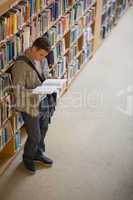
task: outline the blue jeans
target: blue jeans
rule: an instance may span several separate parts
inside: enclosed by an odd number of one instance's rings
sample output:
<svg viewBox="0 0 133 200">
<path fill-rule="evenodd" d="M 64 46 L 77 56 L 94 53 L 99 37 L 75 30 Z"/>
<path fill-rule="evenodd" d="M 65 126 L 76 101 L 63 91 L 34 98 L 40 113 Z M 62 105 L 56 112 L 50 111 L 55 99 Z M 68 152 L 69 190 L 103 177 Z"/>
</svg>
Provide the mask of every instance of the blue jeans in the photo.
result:
<svg viewBox="0 0 133 200">
<path fill-rule="evenodd" d="M 24 151 L 23 158 L 29 160 L 33 160 L 39 153 L 39 155 L 43 153 L 45 150 L 45 145 L 44 140 L 48 129 L 48 125 L 50 120 L 48 119 L 50 118 L 49 109 L 47 98 L 46 98 L 41 102 L 40 107 L 40 113 L 37 117 L 33 117 L 28 114 L 24 112 L 22 112 L 22 116 L 24 121 L 25 127 L 27 134 L 28 135 L 27 140 L 24 147 Z"/>
</svg>

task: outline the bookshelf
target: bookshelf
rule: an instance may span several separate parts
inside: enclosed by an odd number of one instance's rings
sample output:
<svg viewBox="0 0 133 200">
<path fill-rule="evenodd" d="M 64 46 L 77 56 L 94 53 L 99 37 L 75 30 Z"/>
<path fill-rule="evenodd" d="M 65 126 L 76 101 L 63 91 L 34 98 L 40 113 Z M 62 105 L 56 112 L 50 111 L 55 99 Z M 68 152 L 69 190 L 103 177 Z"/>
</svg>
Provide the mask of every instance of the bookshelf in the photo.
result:
<svg viewBox="0 0 133 200">
<path fill-rule="evenodd" d="M 112 28 L 123 14 L 128 8 L 132 0 L 117 0 L 113 4 L 111 0 L 35 0 L 3 0 L 0 4 L 0 81 L 3 81 L 3 88 L 0 88 L 0 140 L 0 174 L 2 174 L 18 153 L 21 150 L 26 139 L 26 133 L 23 125 L 23 121 L 21 115 L 11 110 L 10 107 L 13 101 L 13 95 L 11 91 L 7 91 L 3 93 L 5 87 L 12 84 L 12 81 L 9 73 L 16 57 L 25 51 L 25 49 L 29 47 L 36 38 L 45 35 L 50 39 L 54 56 L 52 64 L 45 62 L 43 64 L 49 66 L 49 71 L 53 77 L 63 78 L 67 78 L 67 86 L 61 91 L 60 96 L 62 96 L 69 88 L 76 78 L 84 68 L 86 64 L 93 56 L 96 51 L 102 43 L 105 35 L 107 36 Z"/>
<path fill-rule="evenodd" d="M 100 29 L 101 40 L 104 40 L 109 35 L 113 28 L 118 22 L 118 21 L 121 17 L 126 11 L 128 9 L 131 2 L 132 1 L 124 0 L 118 0 L 114 1 L 110 0 L 103 0 L 102 4 L 101 21 L 101 31 Z"/>
</svg>

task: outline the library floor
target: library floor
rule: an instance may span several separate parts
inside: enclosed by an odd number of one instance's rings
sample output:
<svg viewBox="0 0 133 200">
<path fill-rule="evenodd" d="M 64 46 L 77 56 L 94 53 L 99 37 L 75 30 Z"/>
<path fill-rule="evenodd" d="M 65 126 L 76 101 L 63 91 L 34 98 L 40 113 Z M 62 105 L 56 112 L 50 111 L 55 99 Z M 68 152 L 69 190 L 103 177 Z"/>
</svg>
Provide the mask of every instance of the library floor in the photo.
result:
<svg viewBox="0 0 133 200">
<path fill-rule="evenodd" d="M 47 154 L 53 158 L 55 162 L 52 168 L 45 168 L 38 165 L 38 172 L 34 175 L 28 175 L 24 169 L 21 160 L 21 153 L 15 160 L 6 172 L 0 179 L 0 198 L 3 200 L 19 200 L 23 199 L 40 200 L 44 199 L 51 200 L 124 200 L 133 200 L 133 22 L 133 9 L 132 7 L 120 21 L 117 27 L 115 27 L 110 36 L 105 41 L 92 60 L 87 65 L 78 77 L 68 92 L 64 95 L 59 104 L 48 133 L 46 142 L 47 146 Z"/>
</svg>

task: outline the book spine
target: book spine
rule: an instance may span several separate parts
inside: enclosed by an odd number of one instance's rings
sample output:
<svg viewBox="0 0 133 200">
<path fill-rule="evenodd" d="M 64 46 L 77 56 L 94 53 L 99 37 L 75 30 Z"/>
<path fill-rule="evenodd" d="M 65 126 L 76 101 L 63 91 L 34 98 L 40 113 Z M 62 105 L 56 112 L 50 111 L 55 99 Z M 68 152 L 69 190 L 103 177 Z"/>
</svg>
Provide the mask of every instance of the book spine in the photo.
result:
<svg viewBox="0 0 133 200">
<path fill-rule="evenodd" d="M 15 145 L 16 143 L 15 147 L 16 145 L 16 150 L 19 150 L 21 146 L 21 135 L 20 130 L 17 130 L 15 134 L 15 142 L 16 140 Z"/>
<path fill-rule="evenodd" d="M 0 150 L 2 150 L 7 143 L 8 143 L 12 136 L 10 131 L 12 131 L 8 128 L 10 127 L 7 127 L 3 128 L 0 132 Z"/>
</svg>

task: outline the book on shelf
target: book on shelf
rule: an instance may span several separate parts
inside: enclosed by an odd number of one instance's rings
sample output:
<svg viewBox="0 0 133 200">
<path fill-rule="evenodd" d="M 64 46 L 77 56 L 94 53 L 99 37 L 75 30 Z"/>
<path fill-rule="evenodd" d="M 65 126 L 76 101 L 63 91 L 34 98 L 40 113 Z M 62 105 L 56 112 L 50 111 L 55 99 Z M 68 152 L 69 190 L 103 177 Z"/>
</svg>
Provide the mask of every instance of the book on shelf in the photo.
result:
<svg viewBox="0 0 133 200">
<path fill-rule="evenodd" d="M 59 25 L 59 29 L 58 27 L 59 31 L 58 32 L 60 36 L 61 36 L 70 29 L 70 13 L 67 13 L 65 16 L 61 17 L 61 18 L 58 24 Z"/>
<path fill-rule="evenodd" d="M 20 130 L 17 130 L 15 134 L 15 145 L 16 151 L 20 149 L 22 145 L 21 140 L 21 134 Z"/>
<path fill-rule="evenodd" d="M 48 7 L 44 10 L 42 9 L 43 12 L 36 18 L 32 20 L 31 20 L 30 24 L 26 24 L 29 22 L 30 15 L 29 17 L 29 9 L 32 9 L 31 13 L 34 12 L 32 11 L 37 12 L 33 7 L 38 7 L 35 2 L 36 1 L 30 1 L 30 5 L 27 1 L 25 2 L 21 2 L 8 12 L 0 18 L 0 41 L 2 41 L 0 44 L 0 69 L 2 69 L 9 65 L 8 64 L 12 63 L 13 60 L 28 48 L 37 37 L 42 36 L 52 23 L 53 22 L 61 15 L 61 10 L 60 5 L 64 5 L 66 1 L 50 1 L 48 4 L 47 0 L 44 4 L 48 5 Z M 49 37 L 52 45 L 55 45 L 56 41 L 69 29 L 69 15 L 67 12 L 66 16 L 63 16 L 55 26 L 51 27 L 51 28 L 48 32 Z M 62 47 L 61 48 L 61 43 L 56 46 L 58 53 Z M 40 6 L 43 7 L 41 2 Z M 66 4 L 67 6 L 69 3 Z"/>
<path fill-rule="evenodd" d="M 13 8 L 8 11 L 7 13 L 0 17 L 0 41 L 10 37 L 15 34 L 19 31 L 20 28 L 21 30 L 21 26 L 29 20 L 28 7 L 27 9 L 28 3 L 24 3 L 26 2 L 24 1 L 20 3 Z"/>
<path fill-rule="evenodd" d="M 12 115 L 12 109 L 11 109 L 13 101 L 13 95 L 11 86 L 12 82 L 11 83 L 11 78 L 10 74 L 4 74 L 0 76 L 0 127 L 4 125 L 2 124 L 6 122 L 5 121 Z"/>
<path fill-rule="evenodd" d="M 80 69 L 79 60 L 78 59 L 74 59 L 71 63 L 70 65 L 69 63 L 68 70 L 68 83 L 70 83 L 73 78 L 74 78 L 76 74 L 79 70 Z"/>
<path fill-rule="evenodd" d="M 84 24 L 85 27 L 89 25 L 94 22 L 96 14 L 96 8 L 97 7 L 93 6 L 85 13 L 87 14 L 83 16 Z"/>
<path fill-rule="evenodd" d="M 61 78 L 63 78 L 66 72 L 67 68 L 67 61 L 66 56 L 62 56 L 64 57 L 60 57 L 58 60 L 57 64 L 50 70 L 51 76 L 52 77 L 56 77 L 60 79 Z"/>
<path fill-rule="evenodd" d="M 80 28 L 79 24 L 75 24 L 71 30 L 71 31 L 70 35 L 71 33 L 70 40 L 71 44 L 75 42 L 76 42 L 80 35 L 81 35 L 82 31 L 81 26 Z"/>
<path fill-rule="evenodd" d="M 80 1 L 76 2 L 72 9 L 67 14 L 66 12 L 69 7 L 70 4 L 71 6 L 71 1 L 63 0 L 62 2 L 61 0 L 57 1 L 51 1 L 48 3 L 49 2 L 42 0 L 37 1 L 33 0 L 29 0 L 31 1 L 25 1 L 21 2 L 17 5 L 11 9 L 4 15 L 0 17 L 0 41 L 5 40 L 6 38 L 11 36 L 19 32 L 23 25 L 30 22 L 34 24 L 35 21 L 31 18 L 37 13 L 41 13 L 36 20 L 39 21 L 40 25 L 40 31 L 42 35 L 44 33 L 43 32 L 47 30 L 47 29 L 55 20 L 59 18 L 59 16 L 66 14 L 67 15 L 63 16 L 61 20 L 63 20 L 64 28 L 64 30 L 66 26 L 67 31 L 70 24 L 74 24 L 77 20 L 83 13 L 85 5 L 86 5 L 86 1 Z M 61 12 L 62 8 L 64 10 L 63 14 Z M 32 33 L 34 32 L 33 30 Z"/>
<path fill-rule="evenodd" d="M 0 99 L 1 99 L 9 94 L 10 94 L 10 90 L 11 88 L 10 87 L 12 83 L 11 79 L 11 75 L 7 73 L 6 73 L 0 76 Z"/>
<path fill-rule="evenodd" d="M 25 28 L 22 35 L 22 50 L 23 52 L 29 47 L 31 43 L 30 38 L 31 34 L 30 33 L 30 27 L 29 26 Z"/>
<path fill-rule="evenodd" d="M 70 54 L 71 60 L 76 57 L 76 56 L 78 52 L 78 44 L 76 44 L 78 43 L 74 44 L 70 50 Z"/>
<path fill-rule="evenodd" d="M 53 56 L 54 61 L 53 62 L 55 65 L 57 63 L 60 57 L 64 56 L 66 48 L 65 47 L 65 38 L 63 38 L 63 39 L 58 42 L 57 42 L 55 46 L 52 50 L 53 55 L 50 56 Z"/>
<path fill-rule="evenodd" d="M 15 112 L 10 121 L 11 121 L 11 125 L 13 130 L 14 136 L 16 132 L 16 131 L 22 128 L 24 124 L 24 122 L 22 116 L 20 112 Z"/>
<path fill-rule="evenodd" d="M 83 50 L 83 60 L 85 61 L 89 60 L 87 59 L 89 58 L 92 56 L 93 48 L 93 43 L 91 42 L 87 44 L 86 45 Z"/>
<path fill-rule="evenodd" d="M 0 149 L 1 151 L 13 136 L 13 133 L 12 128 L 10 123 L 7 123 L 5 127 L 2 129 L 0 129 Z"/>
<path fill-rule="evenodd" d="M 102 13 L 101 26 L 101 37 L 102 39 L 106 38 L 112 29 L 113 27 L 117 22 L 120 16 L 124 14 L 122 13 L 125 13 L 126 7 L 126 1 L 124 0 L 116 1 L 118 0 L 109 0 L 111 1 L 104 0 L 103 3 Z"/>
<path fill-rule="evenodd" d="M 44 34 L 44 36 L 46 35 L 49 39 L 51 42 L 51 46 L 55 45 L 55 44 L 58 40 L 62 39 L 62 38 L 65 32 L 66 33 L 69 29 L 69 14 L 68 14 L 65 16 L 60 18 L 60 19 L 57 24 L 55 24 L 52 28 L 48 30 L 48 32 Z"/>
<path fill-rule="evenodd" d="M 93 32 L 92 27 L 88 26 L 90 27 L 87 27 L 83 30 L 85 30 L 83 34 L 84 42 L 84 44 L 89 43 L 91 40 L 93 36 Z"/>
</svg>

